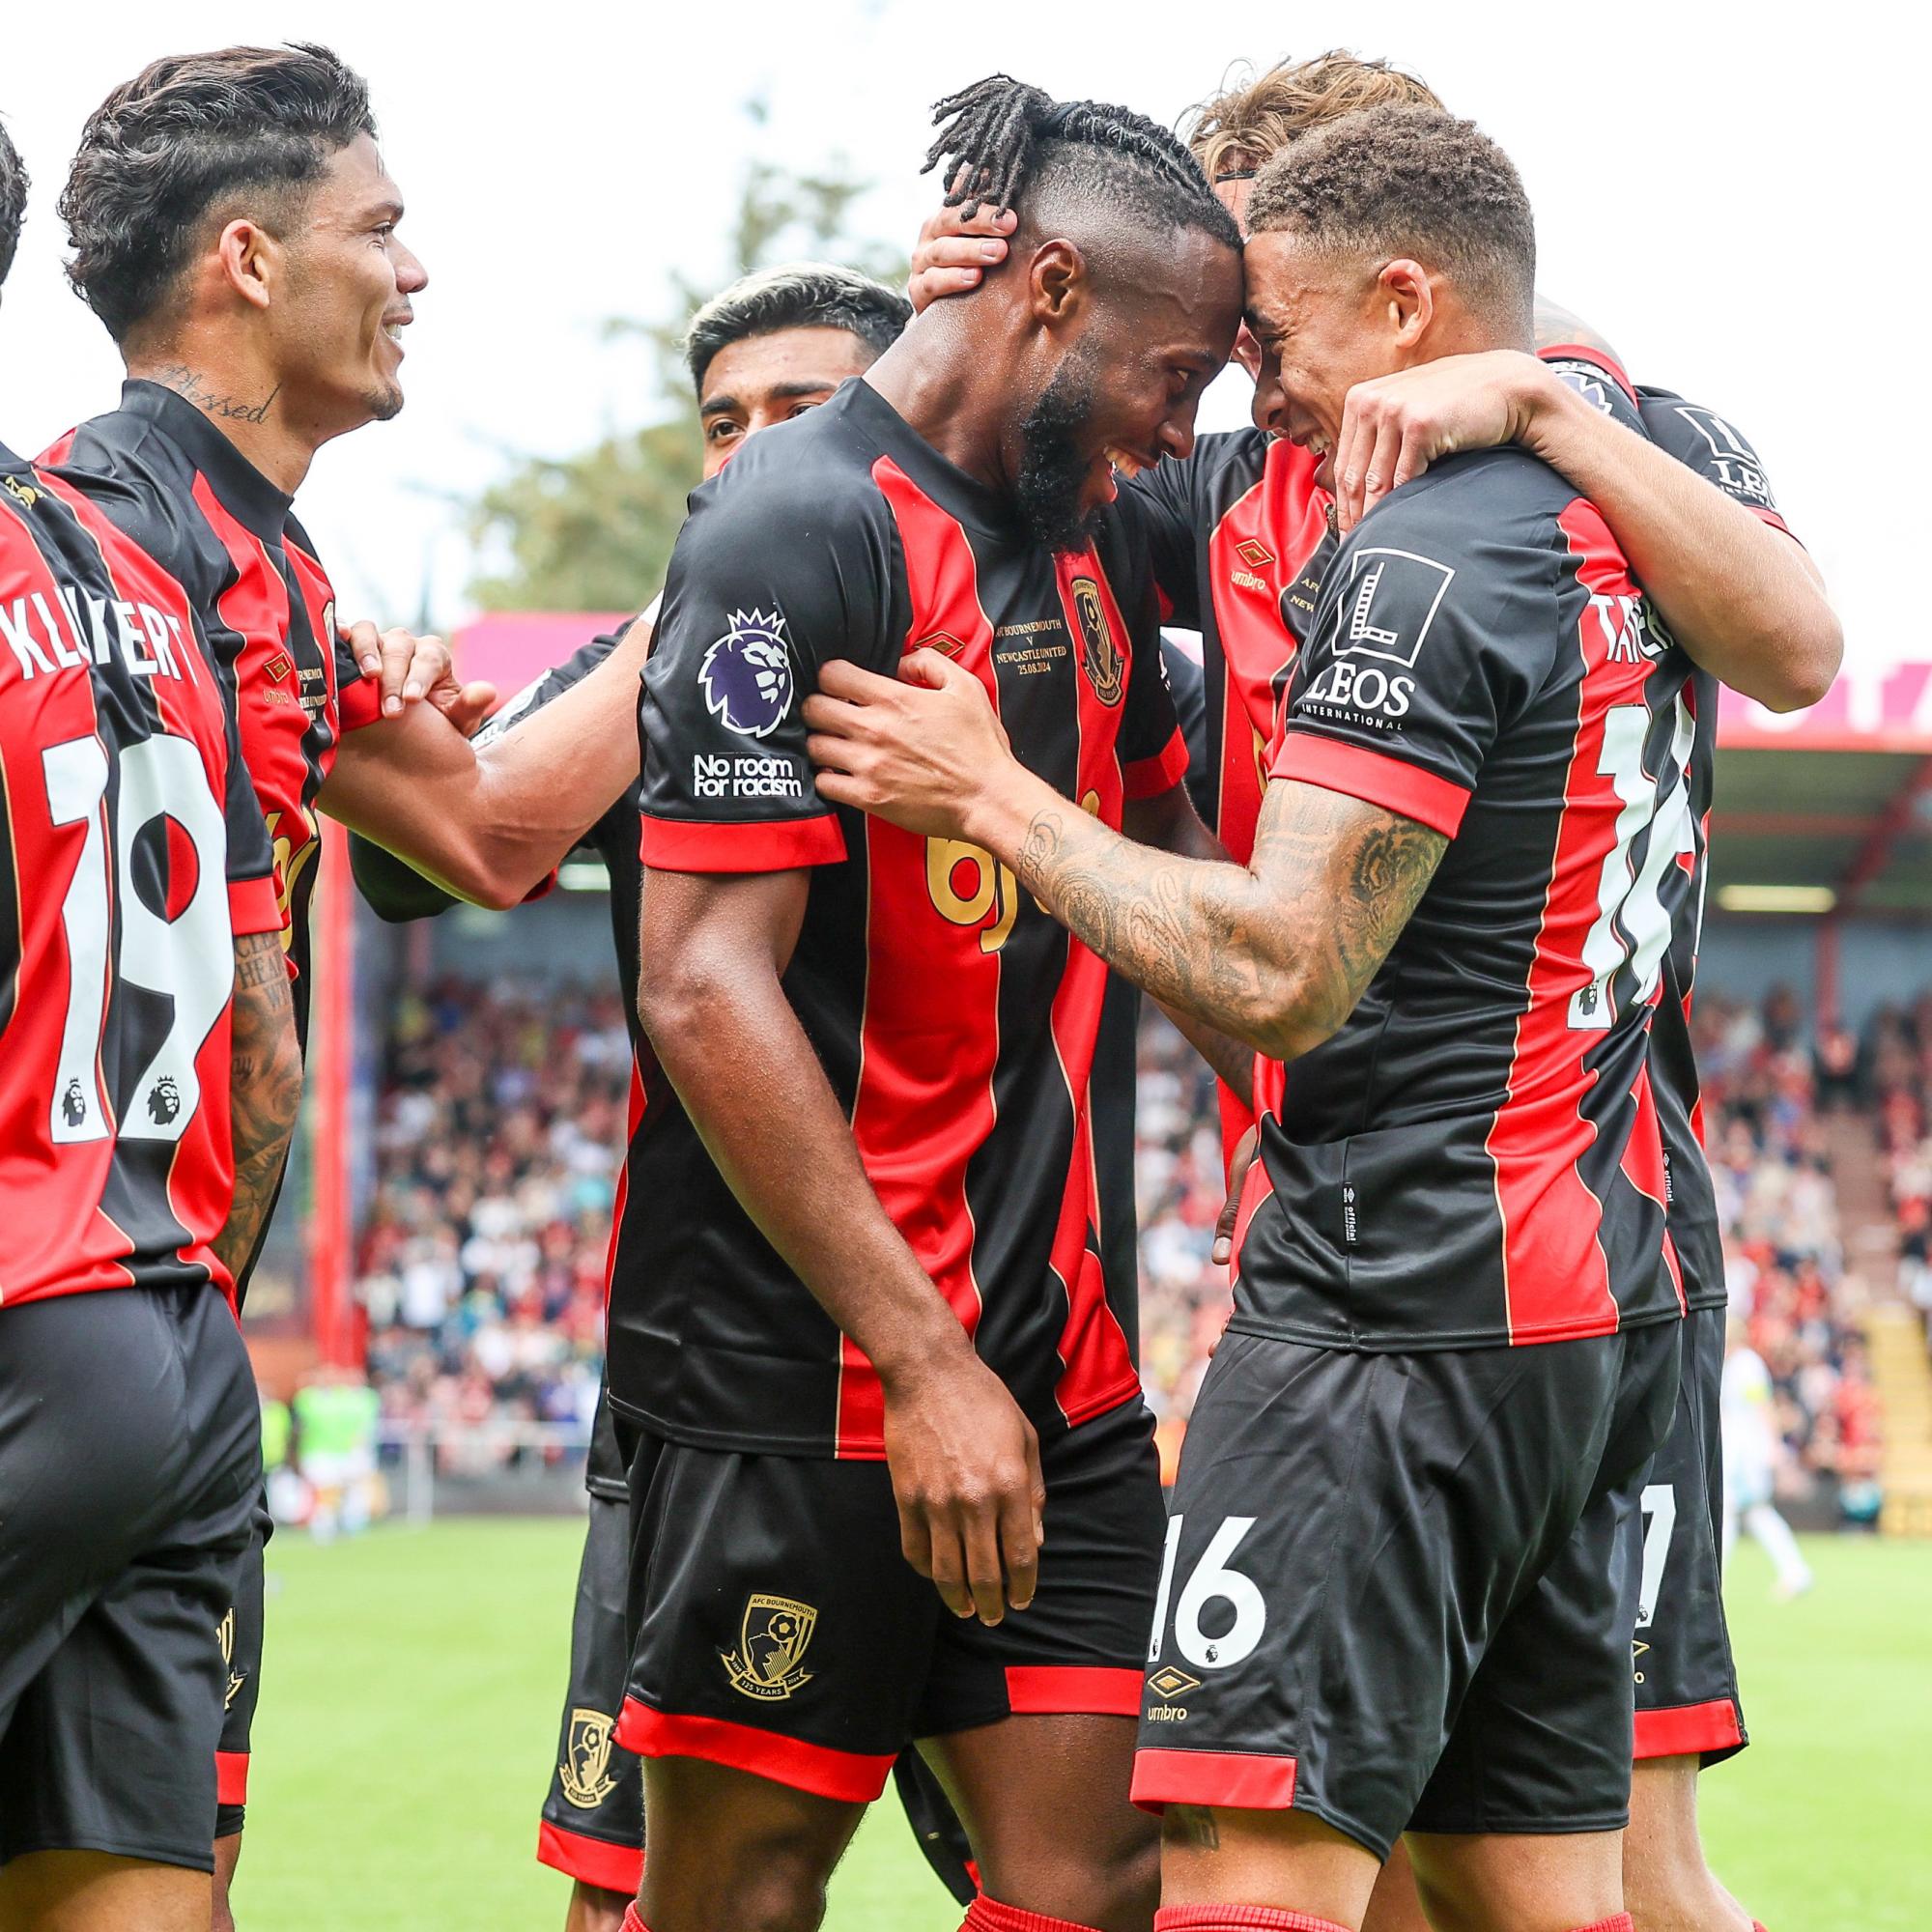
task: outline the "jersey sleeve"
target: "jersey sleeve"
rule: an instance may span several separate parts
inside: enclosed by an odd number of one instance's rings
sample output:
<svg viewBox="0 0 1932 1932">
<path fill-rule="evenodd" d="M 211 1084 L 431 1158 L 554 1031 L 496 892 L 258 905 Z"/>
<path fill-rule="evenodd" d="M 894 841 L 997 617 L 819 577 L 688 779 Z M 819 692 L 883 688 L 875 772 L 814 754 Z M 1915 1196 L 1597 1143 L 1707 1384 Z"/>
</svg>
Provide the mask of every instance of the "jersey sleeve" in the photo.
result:
<svg viewBox="0 0 1932 1932">
<path fill-rule="evenodd" d="M 889 614 L 895 546 L 884 499 L 864 476 L 799 469 L 749 468 L 742 457 L 692 497 L 692 512 L 673 552 L 652 650 L 643 675 L 639 718 L 641 762 L 640 858 L 658 870 L 750 873 L 838 863 L 847 855 L 839 818 L 816 791 L 802 712 L 823 665 L 841 658 L 889 674 L 896 668 L 905 627 L 892 631 Z"/>
<path fill-rule="evenodd" d="M 1195 516 L 1192 489 L 1198 455 L 1182 461 L 1167 460 L 1124 481 L 1118 493 L 1128 539 L 1140 545 L 1151 568 L 1162 619 L 1184 629 L 1203 629 L 1195 555 Z"/>
<path fill-rule="evenodd" d="M 1765 467 L 1751 443 L 1729 420 L 1670 391 L 1644 386 L 1637 391 L 1644 425 L 1653 441 L 1757 516 L 1787 534 L 1793 534 L 1778 508 Z"/>
<path fill-rule="evenodd" d="M 1501 724 L 1520 711 L 1549 669 L 1554 655 L 1556 590 L 1551 554 L 1488 531 L 1466 515 L 1451 523 L 1439 490 L 1420 499 L 1394 495 L 1358 527 L 1328 572 L 1308 644 L 1300 654 L 1269 765 L 1270 776 L 1308 783 L 1361 799 L 1454 838 Z M 1456 495 L 1472 501 L 1467 482 Z"/>
<path fill-rule="evenodd" d="M 237 938 L 284 928 L 287 917 L 277 889 L 274 854 L 258 794 L 241 750 L 235 694 L 229 676 L 212 664 L 213 653 L 206 653 L 204 662 L 210 664 L 221 694 L 225 740 L 224 801 L 227 851 L 226 868 L 232 934 Z"/>
<path fill-rule="evenodd" d="M 350 834 L 351 867 L 362 897 L 384 923 L 399 923 L 435 916 L 465 902 L 415 869 L 407 861 L 360 834 Z M 562 664 L 548 670 L 501 704 L 472 736 L 472 744 L 481 749 L 499 740 L 600 666 L 630 630 L 629 622 L 612 634 L 596 636 Z M 556 882 L 554 870 L 525 897 L 526 902 L 545 896 Z M 628 797 L 612 806 L 607 818 L 635 808 Z M 603 823 L 601 819 L 581 843 L 591 844 Z M 654 619 L 655 604 L 645 612 L 645 621 Z"/>
<path fill-rule="evenodd" d="M 333 653 L 339 720 L 344 733 L 375 724 L 382 718 L 380 678 L 364 672 L 355 658 L 345 632 L 338 629 L 334 638 L 326 641 Z"/>
</svg>

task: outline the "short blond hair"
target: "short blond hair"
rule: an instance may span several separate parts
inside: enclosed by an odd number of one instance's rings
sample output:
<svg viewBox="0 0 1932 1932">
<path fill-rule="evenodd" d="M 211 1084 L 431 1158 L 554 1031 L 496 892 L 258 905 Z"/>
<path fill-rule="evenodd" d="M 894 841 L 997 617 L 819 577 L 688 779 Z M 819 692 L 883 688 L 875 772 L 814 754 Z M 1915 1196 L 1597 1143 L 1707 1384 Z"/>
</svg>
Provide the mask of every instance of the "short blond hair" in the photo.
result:
<svg viewBox="0 0 1932 1932">
<path fill-rule="evenodd" d="M 1195 105 L 1182 120 L 1188 145 L 1211 182 L 1226 173 L 1257 170 L 1295 139 L 1349 113 L 1384 105 L 1414 105 L 1441 109 L 1442 103 L 1422 80 L 1387 62 L 1337 49 L 1302 61 L 1283 61 L 1257 74 L 1251 65 L 1232 70 L 1220 92 Z"/>
</svg>

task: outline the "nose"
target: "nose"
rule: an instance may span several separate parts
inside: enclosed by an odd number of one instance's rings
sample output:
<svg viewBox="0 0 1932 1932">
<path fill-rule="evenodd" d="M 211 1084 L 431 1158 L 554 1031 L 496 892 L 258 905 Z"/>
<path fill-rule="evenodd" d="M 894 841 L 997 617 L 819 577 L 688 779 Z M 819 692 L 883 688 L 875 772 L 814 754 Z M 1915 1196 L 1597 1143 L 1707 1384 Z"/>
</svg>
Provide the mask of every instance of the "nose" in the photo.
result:
<svg viewBox="0 0 1932 1932">
<path fill-rule="evenodd" d="M 1251 412 L 1251 419 L 1255 427 L 1265 434 L 1278 434 L 1284 430 L 1286 407 L 1285 391 L 1278 375 L 1264 369 L 1257 381 Z"/>
<path fill-rule="evenodd" d="M 1155 439 L 1156 453 L 1179 461 L 1191 455 L 1195 441 L 1195 407 L 1191 402 L 1184 414 L 1171 415 L 1164 420 Z"/>
<path fill-rule="evenodd" d="M 412 296 L 426 289 L 429 277 L 419 258 L 411 250 L 398 242 L 395 252 L 395 260 L 397 286 L 402 293 Z"/>
</svg>

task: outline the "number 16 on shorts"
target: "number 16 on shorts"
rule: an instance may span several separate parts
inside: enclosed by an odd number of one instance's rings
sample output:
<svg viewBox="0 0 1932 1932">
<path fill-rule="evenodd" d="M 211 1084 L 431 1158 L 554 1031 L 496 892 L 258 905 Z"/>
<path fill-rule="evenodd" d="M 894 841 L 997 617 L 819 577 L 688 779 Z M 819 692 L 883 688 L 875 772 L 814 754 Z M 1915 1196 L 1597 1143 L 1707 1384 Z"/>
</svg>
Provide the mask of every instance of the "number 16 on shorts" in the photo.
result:
<svg viewBox="0 0 1932 1932">
<path fill-rule="evenodd" d="M 1173 1605 L 1174 1643 L 1180 1659 L 1196 1669 L 1211 1670 L 1232 1666 L 1246 1660 L 1261 1641 L 1265 1622 L 1265 1604 L 1254 1579 L 1232 1567 L 1232 1560 L 1256 1520 L 1252 1516 L 1226 1516 L 1187 1576 Z M 1184 1516 L 1170 1517 L 1149 1653 L 1150 1666 L 1160 1664 Z"/>
</svg>

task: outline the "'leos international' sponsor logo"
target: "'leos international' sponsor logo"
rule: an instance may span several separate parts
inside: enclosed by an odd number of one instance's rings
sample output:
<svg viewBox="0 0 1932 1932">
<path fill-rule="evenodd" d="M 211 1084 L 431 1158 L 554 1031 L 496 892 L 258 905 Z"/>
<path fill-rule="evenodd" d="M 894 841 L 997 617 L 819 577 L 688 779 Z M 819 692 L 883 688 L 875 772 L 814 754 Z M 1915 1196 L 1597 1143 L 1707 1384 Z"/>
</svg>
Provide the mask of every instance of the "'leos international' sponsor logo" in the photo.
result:
<svg viewBox="0 0 1932 1932">
<path fill-rule="evenodd" d="M 732 612 L 727 632 L 709 646 L 699 668 L 699 679 L 706 706 L 726 729 L 743 736 L 762 739 L 774 731 L 789 710 L 795 686 L 784 614 L 775 606 L 768 614 L 755 609 Z"/>
</svg>

